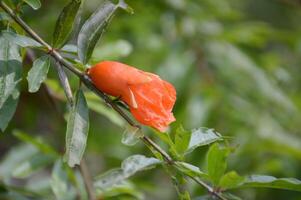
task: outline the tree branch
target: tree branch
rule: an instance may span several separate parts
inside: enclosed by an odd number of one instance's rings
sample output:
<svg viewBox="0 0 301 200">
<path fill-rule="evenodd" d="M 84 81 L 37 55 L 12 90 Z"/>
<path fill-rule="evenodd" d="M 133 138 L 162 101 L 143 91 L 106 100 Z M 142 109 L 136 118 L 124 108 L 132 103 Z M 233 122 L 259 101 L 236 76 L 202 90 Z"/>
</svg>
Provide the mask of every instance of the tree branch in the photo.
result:
<svg viewBox="0 0 301 200">
<path fill-rule="evenodd" d="M 128 124 L 139 129 L 141 129 L 140 125 L 136 124 L 130 117 L 104 93 L 96 88 L 89 77 L 87 75 L 76 68 L 69 62 L 62 57 L 59 52 L 54 49 L 37 34 L 18 16 L 1 0 L 0 1 L 0 7 L 13 18 L 15 22 L 19 24 L 31 37 L 40 43 L 45 46 L 48 52 L 46 52 L 50 55 L 58 62 L 63 66 L 79 77 L 81 81 L 85 84 L 85 86 L 96 94 L 104 100 L 107 105 L 108 105 L 118 113 L 119 113 L 122 118 L 127 121 Z M 175 161 L 171 158 L 169 154 L 166 152 L 153 141 L 148 137 L 144 135 L 143 137 L 140 137 L 140 139 L 145 145 L 154 149 L 161 154 L 165 161 L 170 165 L 176 165 Z M 186 173 L 183 173 L 188 177 L 189 177 L 197 183 L 203 187 L 210 193 L 221 200 L 226 200 L 221 194 L 215 191 L 211 186 L 200 180 Z"/>
</svg>

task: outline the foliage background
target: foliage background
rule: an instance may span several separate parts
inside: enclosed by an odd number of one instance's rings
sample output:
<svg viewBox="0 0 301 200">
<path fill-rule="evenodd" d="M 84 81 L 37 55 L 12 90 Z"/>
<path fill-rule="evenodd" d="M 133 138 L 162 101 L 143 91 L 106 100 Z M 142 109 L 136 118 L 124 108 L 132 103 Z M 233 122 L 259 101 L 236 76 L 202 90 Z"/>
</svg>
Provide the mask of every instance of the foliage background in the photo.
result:
<svg viewBox="0 0 301 200">
<path fill-rule="evenodd" d="M 301 39 L 300 29 L 301 5 L 297 0 L 159 0 L 150 1 L 146 0 L 132 1 L 127 1 L 135 11 L 134 16 L 120 11 L 112 21 L 94 53 L 94 62 L 107 59 L 120 61 L 147 71 L 158 73 L 165 79 L 174 84 L 177 90 L 177 101 L 174 111 L 177 121 L 172 126 L 172 130 L 181 122 L 185 128 L 208 127 L 213 128 L 223 135 L 231 137 L 228 142 L 237 150 L 229 157 L 229 168 L 244 174 L 267 174 L 278 177 L 292 177 L 301 178 L 301 165 L 300 114 L 301 98 L 299 93 L 301 84 L 300 73 Z M 39 136 L 63 153 L 66 123 L 62 117 L 66 110 L 62 91 L 53 91 L 56 101 L 50 102 L 43 86 L 38 93 L 33 94 L 27 93 L 27 83 L 23 80 L 21 96 L 17 111 L 7 130 L 0 137 L 0 156 L 4 157 L 6 152 L 16 147 L 19 142 L 11 133 L 15 130 L 20 130 L 31 135 Z M 94 111 L 90 111 L 91 122 L 88 142 L 85 157 L 94 176 L 114 167 L 118 167 L 123 159 L 135 153 L 150 155 L 148 150 L 140 143 L 130 148 L 120 143 L 124 127 L 121 120 L 111 111 L 106 112 L 109 118 Z M 148 199 L 176 199 L 176 193 L 169 178 L 162 169 L 158 168 L 138 174 L 131 181 L 134 187 Z M 26 22 L 44 38 L 50 42 L 57 17 L 66 1 L 58 0 L 45 0 L 41 9 L 36 11 L 26 6 L 23 16 Z M 245 199 L 263 200 L 268 199 L 301 199 L 300 193 L 290 191 L 267 189 L 244 189 L 233 192 Z M 190 154 L 187 160 L 200 167 L 204 166 L 206 147 L 202 147 Z M 83 12 L 83 16 L 89 16 L 102 1 L 86 0 Z M 47 84 L 53 89 L 52 80 L 57 78 L 55 71 L 50 68 Z M 203 191 L 191 182 L 191 196 L 199 196 Z M 42 180 L 43 175 L 49 172 L 45 170 L 34 175 L 35 180 Z M 24 72 L 28 71 L 31 64 L 29 60 L 24 66 Z M 149 131 L 149 135 L 159 142 L 155 135 Z M 97 111 L 97 104 L 91 104 L 92 109 Z M 76 78 L 73 85 L 76 88 Z"/>
</svg>

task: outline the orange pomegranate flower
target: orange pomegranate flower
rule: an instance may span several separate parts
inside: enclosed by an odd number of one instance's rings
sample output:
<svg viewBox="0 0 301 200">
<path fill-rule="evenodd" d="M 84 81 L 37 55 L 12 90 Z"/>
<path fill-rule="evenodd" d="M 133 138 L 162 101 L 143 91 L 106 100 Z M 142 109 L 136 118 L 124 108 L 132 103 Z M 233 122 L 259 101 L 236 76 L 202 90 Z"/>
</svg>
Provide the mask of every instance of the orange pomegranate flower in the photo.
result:
<svg viewBox="0 0 301 200">
<path fill-rule="evenodd" d="M 87 72 L 88 76 L 92 79 L 92 81 L 98 89 L 110 95 L 121 98 L 129 107 L 131 112 L 137 121 L 138 121 L 142 124 L 150 126 L 162 132 L 166 131 L 169 124 L 175 120 L 172 111 L 176 98 L 176 91 L 173 85 L 163 80 L 157 75 L 137 69 L 122 63 L 111 61 L 103 61 L 90 68 Z"/>
</svg>

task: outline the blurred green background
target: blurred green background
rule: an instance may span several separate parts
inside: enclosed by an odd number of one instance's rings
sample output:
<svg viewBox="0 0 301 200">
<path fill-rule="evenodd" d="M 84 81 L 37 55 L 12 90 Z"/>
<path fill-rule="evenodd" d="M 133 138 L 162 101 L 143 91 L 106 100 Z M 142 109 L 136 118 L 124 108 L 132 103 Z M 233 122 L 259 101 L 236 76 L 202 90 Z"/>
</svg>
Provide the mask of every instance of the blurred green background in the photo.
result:
<svg viewBox="0 0 301 200">
<path fill-rule="evenodd" d="M 301 2 L 297 0 L 141 0 L 128 0 L 127 3 L 136 11 L 133 15 L 120 11 L 116 14 L 93 54 L 93 62 L 104 60 L 117 60 L 147 71 L 154 72 L 174 84 L 177 90 L 177 100 L 174 111 L 177 120 L 171 127 L 171 131 L 180 124 L 189 129 L 201 127 L 213 128 L 224 136 L 228 136 L 230 145 L 237 149 L 230 157 L 228 169 L 235 170 L 242 174 L 266 174 L 278 177 L 292 177 L 301 178 L 301 98 L 300 94 L 301 84 L 301 30 L 300 26 L 301 12 Z M 22 92 L 17 112 L 5 133 L 0 134 L 0 157 L 4 157 L 9 150 L 15 147 L 19 142 L 11 133 L 17 129 L 29 134 L 39 136 L 63 153 L 64 149 L 66 123 L 62 117 L 67 110 L 62 89 L 54 90 L 58 83 L 55 70 L 51 68 L 47 85 L 54 96 L 54 101 L 50 101 L 44 86 L 38 93 L 32 94 L 28 93 L 25 78 L 22 84 Z M 114 167 L 119 167 L 122 160 L 130 155 L 139 153 L 151 156 L 149 150 L 140 143 L 130 147 L 122 144 L 121 140 L 124 129 L 123 121 L 112 111 L 103 106 L 102 102 L 92 95 L 89 99 L 91 124 L 85 158 L 93 175 L 102 173 Z M 160 167 L 153 170 L 140 173 L 130 180 L 145 199 L 177 199 L 177 195 L 167 174 Z M 45 39 L 50 42 L 57 17 L 67 1 L 57 0 L 43 0 L 41 10 L 35 11 L 26 6 L 23 15 L 24 20 Z M 301 200 L 301 193 L 270 189 L 241 189 L 232 192 L 248 200 L 265 200 L 269 199 L 280 200 Z M 206 147 L 202 147 L 190 154 L 187 161 L 200 167 L 204 166 Z M 102 1 L 96 0 L 86 0 L 83 9 L 83 19 L 87 18 Z M 204 193 L 200 187 L 189 181 L 191 195 L 195 197 Z M 34 176 L 34 182 L 42 181 L 49 171 L 45 170 Z M 31 64 L 28 60 L 24 66 L 24 79 Z M 150 137 L 159 142 L 158 138 L 150 130 L 145 130 Z M 76 78 L 71 76 L 74 89 L 77 86 Z M 23 180 L 22 184 L 32 184 L 32 181 Z"/>
</svg>

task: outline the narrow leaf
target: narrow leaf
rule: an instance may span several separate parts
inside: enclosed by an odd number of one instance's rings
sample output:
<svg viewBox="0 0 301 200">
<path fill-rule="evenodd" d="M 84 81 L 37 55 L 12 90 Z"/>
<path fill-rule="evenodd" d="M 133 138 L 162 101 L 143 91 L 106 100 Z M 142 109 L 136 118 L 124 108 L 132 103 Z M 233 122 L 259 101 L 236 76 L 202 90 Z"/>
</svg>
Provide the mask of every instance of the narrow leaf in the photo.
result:
<svg viewBox="0 0 301 200">
<path fill-rule="evenodd" d="M 223 175 L 224 174 L 227 167 L 227 164 L 226 159 L 229 153 L 229 150 L 223 147 L 220 147 L 218 143 L 216 143 L 212 145 L 208 151 L 207 156 L 207 167 L 209 176 L 212 181 L 214 185 L 218 185 L 220 179 Z"/>
<path fill-rule="evenodd" d="M 33 66 L 28 73 L 27 79 L 28 81 L 28 86 L 29 92 L 31 92 L 33 93 L 39 90 L 40 86 L 45 79 L 47 78 L 47 74 L 49 69 L 50 63 L 50 57 L 48 56 L 43 56 L 34 61 Z"/>
<path fill-rule="evenodd" d="M 247 178 L 243 184 L 240 187 L 246 188 L 253 187 L 273 188 L 282 189 L 288 190 L 301 191 L 301 181 L 297 179 L 293 178 L 276 178 L 272 176 L 260 175 L 253 175 L 249 177 L 247 177 Z"/>
<path fill-rule="evenodd" d="M 68 187 L 68 176 L 65 168 L 64 167 L 63 163 L 61 160 L 57 160 L 53 168 L 51 178 L 51 188 L 56 197 L 57 200 L 66 200 L 73 199 L 69 196 L 73 193 L 70 193 L 70 191 Z"/>
<path fill-rule="evenodd" d="M 42 45 L 38 42 L 26 36 L 17 34 L 13 32 L 9 31 L 2 31 L 2 35 L 8 40 L 14 43 L 19 46 L 24 47 L 42 47 Z"/>
<path fill-rule="evenodd" d="M 71 2 L 66 6 L 65 6 L 60 14 L 58 19 L 56 23 L 55 30 L 53 36 L 53 45 L 55 48 L 59 48 L 63 46 L 65 44 L 69 37 L 71 33 L 75 22 L 75 18 L 77 14 L 81 4 L 81 0 L 71 0 Z"/>
<path fill-rule="evenodd" d="M 77 42 L 78 46 L 78 55 L 81 61 L 85 64 L 88 62 L 97 43 L 102 34 L 107 26 L 115 11 L 119 8 L 126 8 L 126 4 L 122 1 L 121 1 L 117 4 L 113 4 L 112 2 L 108 1 L 106 1 L 84 24 L 81 29 L 79 33 Z"/>
<path fill-rule="evenodd" d="M 41 7 L 41 3 L 40 0 L 22 0 L 25 2 L 35 10 L 39 9 Z"/>
<path fill-rule="evenodd" d="M 21 59 L 18 46 L 3 36 L 3 33 L 1 33 L 0 38 L 0 97 L 0 128 L 3 132 L 5 130 L 14 113 L 16 109 L 19 97 L 19 83 L 22 78 L 21 74 L 22 72 Z"/>
<path fill-rule="evenodd" d="M 199 177 L 208 179 L 208 175 L 200 170 L 199 167 L 192 165 L 188 163 L 182 162 L 176 162 L 176 167 L 182 172 L 191 176 L 197 176 Z"/>
<path fill-rule="evenodd" d="M 75 103 L 73 107 L 69 116 L 67 127 L 66 136 L 66 147 L 65 158 L 68 163 L 69 166 L 72 167 L 77 164 L 80 164 L 86 145 L 89 127 L 89 116 L 87 104 L 83 93 L 81 89 L 79 89 L 75 97 Z"/>
<path fill-rule="evenodd" d="M 192 151 L 197 147 L 207 145 L 219 140 L 222 140 L 222 136 L 218 133 L 216 132 L 212 129 L 202 128 L 198 128 L 200 129 L 193 130 L 191 136 L 187 152 L 188 153 Z"/>
<path fill-rule="evenodd" d="M 26 143 L 29 143 L 34 146 L 41 152 L 45 154 L 50 154 L 56 156 L 59 154 L 50 146 L 42 140 L 40 138 L 36 138 L 17 130 L 15 131 L 13 131 L 13 135 L 19 139 L 20 140 Z"/>
</svg>

